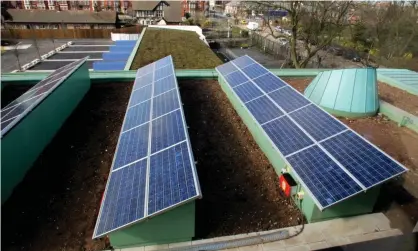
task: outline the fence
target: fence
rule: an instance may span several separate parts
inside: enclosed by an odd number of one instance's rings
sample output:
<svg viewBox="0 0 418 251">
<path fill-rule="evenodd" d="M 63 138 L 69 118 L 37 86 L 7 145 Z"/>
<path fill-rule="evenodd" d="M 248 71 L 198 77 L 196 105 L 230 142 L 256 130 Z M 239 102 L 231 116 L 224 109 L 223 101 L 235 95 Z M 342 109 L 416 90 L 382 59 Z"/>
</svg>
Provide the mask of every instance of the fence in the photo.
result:
<svg viewBox="0 0 418 251">
<path fill-rule="evenodd" d="M 104 38 L 111 39 L 111 33 L 128 33 L 130 34 L 141 33 L 143 26 L 133 26 L 117 29 L 5 29 L 1 31 L 1 37 L 7 39 L 65 39 L 72 39 L 95 38 Z"/>
<path fill-rule="evenodd" d="M 290 58 L 288 45 L 281 45 L 281 44 L 256 33 L 252 33 L 250 37 L 251 39 L 251 45 L 257 47 L 262 50 L 262 51 L 275 57 L 275 58 L 283 60 L 287 58 Z"/>
<path fill-rule="evenodd" d="M 288 44 L 283 45 L 278 42 L 256 33 L 252 33 L 250 36 L 250 41 L 251 45 L 258 48 L 263 52 L 271 55 L 275 58 L 279 60 L 283 60 L 284 67 L 289 67 L 291 63 L 290 56 L 290 49 Z M 331 54 L 327 54 L 321 53 L 321 59 L 318 59 L 318 57 L 312 57 L 309 62 L 305 68 L 330 68 L 345 67 L 344 60 L 339 60 Z M 297 50 L 298 57 L 306 58 L 307 54 L 305 49 L 300 48 L 300 45 Z"/>
</svg>

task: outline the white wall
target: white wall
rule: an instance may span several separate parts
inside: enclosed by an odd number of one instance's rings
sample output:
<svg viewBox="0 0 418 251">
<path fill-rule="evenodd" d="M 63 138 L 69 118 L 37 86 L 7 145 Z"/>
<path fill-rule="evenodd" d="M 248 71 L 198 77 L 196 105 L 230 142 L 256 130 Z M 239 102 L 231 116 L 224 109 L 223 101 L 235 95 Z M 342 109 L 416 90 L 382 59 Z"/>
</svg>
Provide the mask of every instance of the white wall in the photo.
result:
<svg viewBox="0 0 418 251">
<path fill-rule="evenodd" d="M 133 34 L 117 33 L 111 33 L 111 37 L 112 41 L 123 40 L 137 40 L 139 38 L 140 34 Z"/>
</svg>

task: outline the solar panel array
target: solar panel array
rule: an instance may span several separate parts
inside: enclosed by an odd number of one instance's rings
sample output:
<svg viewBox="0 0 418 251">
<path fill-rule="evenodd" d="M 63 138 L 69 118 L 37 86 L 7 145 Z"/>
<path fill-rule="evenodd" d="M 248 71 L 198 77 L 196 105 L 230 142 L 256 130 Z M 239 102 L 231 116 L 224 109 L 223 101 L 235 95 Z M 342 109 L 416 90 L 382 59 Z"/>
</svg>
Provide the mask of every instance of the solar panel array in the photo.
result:
<svg viewBox="0 0 418 251">
<path fill-rule="evenodd" d="M 1 110 L 1 136 L 3 136 L 29 112 L 35 108 L 37 104 L 38 104 L 46 97 L 56 88 L 70 75 L 80 66 L 87 60 L 87 57 L 82 59 L 75 61 L 62 67 L 58 69 L 52 73 L 47 77 L 35 85 L 30 89 L 18 98 L 6 106 Z"/>
<path fill-rule="evenodd" d="M 183 111 L 171 56 L 168 56 L 138 70 L 125 117 L 115 155 L 94 233 L 93 238 L 104 236 L 108 233 L 143 220 L 200 197 L 201 193 L 186 127 Z"/>
<path fill-rule="evenodd" d="M 308 190 L 317 205 L 321 210 L 377 185 L 406 171 L 405 167 L 357 134 L 342 123 L 310 101 L 289 85 L 248 56 L 243 56 L 215 68 L 230 88 L 262 128 L 265 134 L 280 153 L 292 167 L 301 184 Z"/>
</svg>

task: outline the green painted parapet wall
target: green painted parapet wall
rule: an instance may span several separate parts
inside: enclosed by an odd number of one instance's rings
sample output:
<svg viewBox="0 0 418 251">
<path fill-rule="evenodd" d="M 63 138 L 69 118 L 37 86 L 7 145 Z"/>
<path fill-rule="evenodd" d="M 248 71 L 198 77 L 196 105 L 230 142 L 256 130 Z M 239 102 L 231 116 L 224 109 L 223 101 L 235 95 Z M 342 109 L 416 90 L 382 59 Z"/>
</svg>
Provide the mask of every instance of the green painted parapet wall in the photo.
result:
<svg viewBox="0 0 418 251">
<path fill-rule="evenodd" d="M 2 204 L 7 200 L 12 193 L 13 189 L 22 181 L 27 172 L 67 119 L 88 91 L 90 87 L 90 81 L 87 67 L 85 63 L 75 71 L 43 100 L 17 124 L 5 134 L 1 140 L 1 194 Z"/>
<path fill-rule="evenodd" d="M 136 74 L 136 70 L 130 70 L 128 71 L 93 71 L 89 72 L 91 80 L 97 83 L 107 81 L 119 82 L 128 81 L 134 81 Z M 50 73 L 42 72 L 20 72 L 16 73 L 4 73 L 1 75 L 2 83 L 6 83 L 33 84 L 38 82 L 48 76 Z M 218 73 L 213 69 L 175 69 L 177 79 L 218 79 Z M 271 72 L 281 77 L 314 77 L 322 70 L 314 69 L 270 69 Z"/>
<path fill-rule="evenodd" d="M 391 120 L 396 122 L 400 126 L 404 126 L 418 133 L 418 117 L 411 114 L 388 103 L 381 100 L 380 103 L 380 107 L 379 112 L 385 115 L 391 119 Z"/>
<path fill-rule="evenodd" d="M 151 218 L 144 222 L 138 223 L 126 228 L 114 232 L 109 234 L 109 238 L 112 246 L 115 248 L 122 248 L 140 246 L 156 245 L 180 242 L 191 241 L 195 234 L 195 202 L 193 201 Z"/>
<path fill-rule="evenodd" d="M 300 183 L 297 175 L 289 164 L 285 160 L 281 153 L 277 151 L 275 147 L 262 128 L 256 121 L 250 113 L 223 78 L 219 76 L 218 82 L 233 106 L 251 133 L 253 137 L 270 162 L 273 166 L 277 174 L 280 175 L 283 169 L 290 173 L 297 183 L 296 189 L 293 189 L 291 196 L 295 203 L 301 210 L 305 216 L 308 222 L 315 222 L 329 219 L 364 214 L 372 212 L 375 203 L 379 194 L 380 186 L 374 188 L 367 191 L 367 193 L 362 193 L 348 199 L 335 205 L 325 209 L 322 211 L 317 207 L 312 198 L 303 188 Z M 305 193 L 302 200 L 297 199 L 297 193 L 302 192 Z M 279 182 L 278 177 L 276 182 Z"/>
<path fill-rule="evenodd" d="M 142 31 L 137 41 L 135 46 L 132 51 L 129 57 L 125 66 L 124 71 L 129 71 L 131 67 L 133 61 L 135 57 L 137 51 L 139 47 L 142 40 L 143 36 L 145 33 L 147 28 L 145 27 Z"/>
</svg>

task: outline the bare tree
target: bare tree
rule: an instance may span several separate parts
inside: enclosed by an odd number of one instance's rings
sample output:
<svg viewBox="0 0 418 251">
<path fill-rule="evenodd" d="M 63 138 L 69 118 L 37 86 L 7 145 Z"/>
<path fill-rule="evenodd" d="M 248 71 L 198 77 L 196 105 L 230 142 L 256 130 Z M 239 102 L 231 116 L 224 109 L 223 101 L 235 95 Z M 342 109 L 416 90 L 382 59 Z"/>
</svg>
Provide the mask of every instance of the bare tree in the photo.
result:
<svg viewBox="0 0 418 251">
<path fill-rule="evenodd" d="M 402 57 L 408 50 L 413 49 L 418 52 L 418 10 L 416 1 L 409 2 L 403 1 L 393 1 L 388 3 L 383 7 L 366 3 L 361 6 L 360 13 L 360 19 L 353 30 L 352 37 L 354 43 L 358 44 L 369 52 L 376 51 L 378 55 L 390 61 L 394 57 Z"/>
<path fill-rule="evenodd" d="M 20 43 L 20 42 L 16 44 L 13 49 L 13 52 L 16 57 L 17 61 L 16 59 L 18 66 L 18 70 L 21 71 L 21 66 L 19 58 L 19 54 L 18 47 Z"/>
<path fill-rule="evenodd" d="M 256 11 L 258 13 L 264 13 L 263 17 L 267 27 L 267 32 L 274 38 L 284 37 L 286 35 L 277 34 L 270 23 L 270 18 L 269 11 L 276 10 L 283 10 L 287 11 L 291 33 L 289 40 L 291 62 L 295 68 L 305 68 L 313 57 L 321 50 L 332 43 L 333 40 L 338 37 L 345 28 L 350 25 L 347 19 L 347 15 L 352 5 L 352 1 L 290 1 L 283 2 L 275 1 L 252 1 L 244 3 L 248 9 Z M 304 51 L 303 57 L 301 51 Z"/>
<path fill-rule="evenodd" d="M 55 43 L 54 30 L 51 30 L 50 33 L 50 38 L 53 46 L 53 50 L 55 50 Z M 49 27 L 50 30 L 52 26 L 50 22 Z"/>
</svg>

